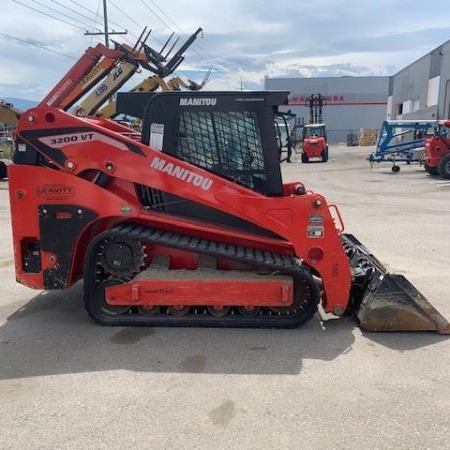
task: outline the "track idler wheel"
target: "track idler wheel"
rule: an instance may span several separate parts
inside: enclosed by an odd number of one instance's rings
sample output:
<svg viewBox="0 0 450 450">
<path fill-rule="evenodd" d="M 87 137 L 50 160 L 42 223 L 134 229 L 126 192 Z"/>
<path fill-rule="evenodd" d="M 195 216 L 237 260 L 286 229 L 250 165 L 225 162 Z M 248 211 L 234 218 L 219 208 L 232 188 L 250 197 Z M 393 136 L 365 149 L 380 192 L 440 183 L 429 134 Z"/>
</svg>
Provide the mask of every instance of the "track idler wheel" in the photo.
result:
<svg viewBox="0 0 450 450">
<path fill-rule="evenodd" d="M 238 310 L 241 315 L 247 318 L 250 318 L 255 317 L 259 314 L 260 308 L 258 307 L 248 307 L 240 306 L 242 307 L 238 307 Z"/>
<path fill-rule="evenodd" d="M 190 307 L 188 306 L 171 306 L 168 308 L 168 312 L 172 315 L 176 317 L 181 317 L 187 315 L 190 309 Z"/>
<path fill-rule="evenodd" d="M 128 312 L 130 308 L 129 306 L 116 306 L 110 305 L 106 302 L 105 295 L 105 289 L 110 286 L 114 286 L 123 283 L 123 281 L 117 278 L 110 278 L 103 281 L 97 286 L 95 291 L 96 301 L 95 303 L 98 308 L 100 308 L 102 313 L 109 316 L 115 316 L 122 315 Z"/>
<path fill-rule="evenodd" d="M 157 315 L 160 311 L 160 307 L 158 306 L 139 306 L 137 309 L 140 315 L 147 317 L 152 317 Z"/>
<path fill-rule="evenodd" d="M 225 317 L 230 311 L 230 307 L 225 307 L 227 306 L 221 307 L 217 307 L 210 306 L 206 308 L 208 309 L 207 310 L 210 315 L 217 318 Z"/>
</svg>

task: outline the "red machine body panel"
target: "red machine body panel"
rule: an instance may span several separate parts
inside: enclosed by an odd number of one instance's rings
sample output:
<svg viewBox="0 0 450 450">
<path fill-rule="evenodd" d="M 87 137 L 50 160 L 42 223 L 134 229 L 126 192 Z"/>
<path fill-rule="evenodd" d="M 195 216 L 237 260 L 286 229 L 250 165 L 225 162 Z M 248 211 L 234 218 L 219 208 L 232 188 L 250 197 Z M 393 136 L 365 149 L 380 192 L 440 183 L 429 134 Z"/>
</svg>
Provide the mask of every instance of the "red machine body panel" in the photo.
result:
<svg viewBox="0 0 450 450">
<path fill-rule="evenodd" d="M 270 92 L 161 93 L 139 98 L 144 127 L 141 137 L 127 127 L 105 119 L 76 117 L 60 109 L 46 106 L 71 98 L 63 82 L 39 106 L 24 113 L 18 123 L 14 162 L 8 171 L 16 273 L 18 282 L 36 289 L 65 289 L 80 279 L 84 279 L 84 300 L 87 313 L 104 325 L 283 327 L 297 326 L 313 317 L 320 301 L 325 312 L 340 316 L 347 311 L 355 312 L 363 326 L 371 330 L 427 329 L 450 334 L 450 325 L 404 277 L 388 274 L 385 268 L 354 236 L 343 233 L 344 226 L 337 207 L 328 204 L 323 196 L 309 190 L 300 182 L 283 183 L 273 126 L 274 114 L 288 93 Z M 304 149 L 312 157 L 329 158 L 324 131 L 322 136 L 309 136 Z M 82 70 L 68 77 L 71 84 L 97 63 L 90 55 Z M 136 110 L 136 98 L 131 93 L 126 99 L 130 108 Z"/>
<path fill-rule="evenodd" d="M 426 139 L 425 144 L 425 150 L 424 159 L 425 163 L 430 167 L 437 168 L 442 158 L 450 152 L 450 139 L 445 138 L 440 136 L 431 136 Z"/>
<path fill-rule="evenodd" d="M 303 151 L 307 156 L 309 158 L 322 158 L 322 155 L 326 148 L 326 143 L 324 137 L 309 137 L 304 139 L 303 146 Z"/>
<path fill-rule="evenodd" d="M 19 127 L 20 138 L 30 146 L 37 141 L 56 158 L 51 162 L 59 169 L 49 172 L 48 168 L 17 166 L 11 168 L 11 206 L 13 213 L 14 242 L 16 254 L 16 268 L 20 281 L 33 287 L 42 288 L 41 279 L 34 274 L 25 274 L 21 267 L 24 240 L 40 236 L 36 209 L 44 205 L 71 205 L 96 212 L 95 220 L 87 222 L 74 245 L 71 257 L 70 274 L 65 284 L 70 286 L 82 273 L 82 257 L 91 238 L 112 224 L 131 220 L 160 226 L 168 230 L 180 230 L 187 229 L 199 236 L 238 242 L 255 243 L 268 249 L 276 247 L 285 252 L 290 248 L 293 254 L 313 269 L 323 281 L 324 291 L 323 301 L 326 311 L 345 311 L 349 298 L 351 279 L 349 263 L 327 203 L 321 195 L 310 192 L 303 195 L 287 195 L 280 197 L 268 197 L 153 149 L 126 136 L 98 125 L 98 122 L 73 116 L 60 110 L 40 107 L 23 114 Z M 126 189 L 126 184 L 146 184 L 150 178 L 154 188 L 167 192 L 182 192 L 185 198 L 220 210 L 250 222 L 277 235 L 279 239 L 269 238 L 162 214 L 145 210 L 138 202 L 132 189 Z M 122 185 L 113 183 L 108 191 L 79 176 L 90 171 L 104 171 L 114 179 L 127 180 Z M 51 187 L 64 189 L 55 195 L 49 191 Z M 48 267 L 49 261 L 42 261 L 42 267 Z M 62 217 L 54 220 L 66 220 Z"/>
<path fill-rule="evenodd" d="M 216 307 L 234 306 L 253 307 L 285 307 L 291 305 L 293 301 L 293 280 L 266 280 L 262 278 L 258 280 L 242 280 L 242 277 L 233 279 L 228 276 L 226 280 L 218 278 L 210 280 L 186 279 L 166 279 L 160 280 L 142 279 L 106 288 L 105 293 L 107 303 L 113 305 L 129 305 L 152 306 L 167 304 L 174 306 L 195 305 L 212 305 Z"/>
</svg>

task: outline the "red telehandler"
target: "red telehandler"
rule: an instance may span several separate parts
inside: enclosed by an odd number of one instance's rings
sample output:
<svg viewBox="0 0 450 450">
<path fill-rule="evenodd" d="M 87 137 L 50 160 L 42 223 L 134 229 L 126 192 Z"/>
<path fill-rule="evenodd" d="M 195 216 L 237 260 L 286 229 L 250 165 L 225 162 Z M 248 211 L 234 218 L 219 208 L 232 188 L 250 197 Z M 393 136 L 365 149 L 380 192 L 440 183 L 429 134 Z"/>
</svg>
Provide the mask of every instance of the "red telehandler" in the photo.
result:
<svg viewBox="0 0 450 450">
<path fill-rule="evenodd" d="M 81 57 L 67 73 L 46 96 L 40 103 L 39 106 L 43 106 L 63 109 L 67 111 L 81 98 L 95 87 L 99 81 L 106 77 L 109 73 L 118 68 L 121 63 L 126 62 L 131 63 L 137 67 L 140 64 L 146 64 L 148 60 L 147 56 L 140 51 L 149 35 L 142 40 L 147 28 L 144 29 L 133 48 L 125 44 L 121 44 L 115 43 L 115 48 L 111 49 L 99 43 L 94 47 L 89 47 Z M 102 90 L 98 92 L 99 96 L 103 94 Z M 111 91 L 111 96 L 114 92 L 115 91 Z"/>
<path fill-rule="evenodd" d="M 308 104 L 310 111 L 310 117 L 309 124 L 305 124 L 303 128 L 303 142 L 301 158 L 303 163 L 307 163 L 311 161 L 311 159 L 318 159 L 324 162 L 328 162 L 329 153 L 325 124 L 322 120 L 322 110 L 325 99 L 321 94 L 311 94 L 308 98 Z"/>
<path fill-rule="evenodd" d="M 450 179 L 450 139 L 449 135 L 450 131 L 450 120 L 442 121 L 437 124 L 434 134 L 426 138 L 425 142 L 424 165 L 426 171 L 433 175 L 441 175 L 443 178 Z"/>
</svg>

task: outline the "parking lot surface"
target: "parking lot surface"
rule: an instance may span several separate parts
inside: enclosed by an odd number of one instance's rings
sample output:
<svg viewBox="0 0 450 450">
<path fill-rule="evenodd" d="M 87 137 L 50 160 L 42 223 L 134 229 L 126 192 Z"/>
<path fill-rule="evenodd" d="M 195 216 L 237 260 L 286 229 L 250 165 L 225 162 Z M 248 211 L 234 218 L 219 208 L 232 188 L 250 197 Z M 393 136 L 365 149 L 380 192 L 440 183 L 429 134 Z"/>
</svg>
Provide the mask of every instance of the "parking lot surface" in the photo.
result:
<svg viewBox="0 0 450 450">
<path fill-rule="evenodd" d="M 351 317 L 322 321 L 318 315 L 299 330 L 180 329 L 164 328 L 111 328 L 94 325 L 83 309 L 81 283 L 66 291 L 37 292 L 15 283 L 7 182 L 0 182 L 0 449 L 165 448 L 227 449 L 231 448 L 378 449 L 448 449 L 450 440 L 450 338 L 432 333 L 364 333 Z M 330 203 L 338 204 L 348 232 L 353 234 L 393 272 L 404 274 L 446 318 L 450 320 L 450 183 L 427 175 L 419 165 L 403 165 L 399 174 L 392 174 L 388 163 L 370 168 L 365 158 L 371 148 L 331 146 L 329 163 L 301 164 L 297 154 L 292 164 L 283 163 L 284 180 L 302 180 L 307 188 L 323 194 Z"/>
</svg>

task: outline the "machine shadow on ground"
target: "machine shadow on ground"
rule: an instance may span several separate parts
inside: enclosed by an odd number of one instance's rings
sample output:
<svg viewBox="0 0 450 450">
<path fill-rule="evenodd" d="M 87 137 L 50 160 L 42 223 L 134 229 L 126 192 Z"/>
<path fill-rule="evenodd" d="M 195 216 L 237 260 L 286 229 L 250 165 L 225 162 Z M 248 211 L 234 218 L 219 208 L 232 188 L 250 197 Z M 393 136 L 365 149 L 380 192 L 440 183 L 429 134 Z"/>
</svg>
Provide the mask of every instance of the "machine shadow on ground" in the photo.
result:
<svg viewBox="0 0 450 450">
<path fill-rule="evenodd" d="M 446 335 L 439 335 L 435 332 L 392 332 L 388 333 L 370 332 L 363 331 L 363 336 L 375 343 L 400 352 L 404 352 L 414 350 L 436 344 L 440 342 L 448 340 L 450 337 Z"/>
<path fill-rule="evenodd" d="M 321 323 L 317 317 L 298 329 L 288 330 L 260 329 L 168 328 L 122 327 L 104 327 L 96 324 L 87 316 L 82 303 L 82 284 L 78 283 L 67 291 L 42 292 L 25 305 L 11 314 L 0 328 L 0 379 L 20 378 L 45 375 L 116 370 L 127 370 L 143 372 L 175 373 L 274 374 L 297 375 L 302 371 L 303 359 L 333 360 L 343 353 L 351 351 L 355 339 L 353 334 L 354 322 L 347 320 Z"/>
<path fill-rule="evenodd" d="M 103 327 L 94 323 L 87 315 L 82 304 L 82 284 L 78 284 L 66 291 L 43 292 L 8 317 L 6 322 L 0 328 L 0 379 L 24 378 L 36 376 L 116 370 L 127 370 L 139 372 L 175 373 L 246 374 L 274 374 L 297 375 L 301 373 L 304 359 L 330 361 L 352 350 L 355 340 L 355 322 L 350 318 L 321 322 L 317 316 L 302 327 L 292 330 L 247 329 Z M 364 333 L 365 337 L 381 345 L 400 351 L 406 351 L 434 344 L 446 338 L 427 333 Z"/>
<path fill-rule="evenodd" d="M 442 179 L 438 176 L 430 175 L 425 171 L 423 167 L 419 166 L 413 166 L 404 164 L 406 165 L 400 165 L 400 171 L 396 173 L 392 171 L 390 166 L 374 166 L 374 168 L 370 171 L 375 174 L 395 176 L 397 177 L 418 175 L 422 177 L 434 179 Z"/>
</svg>

